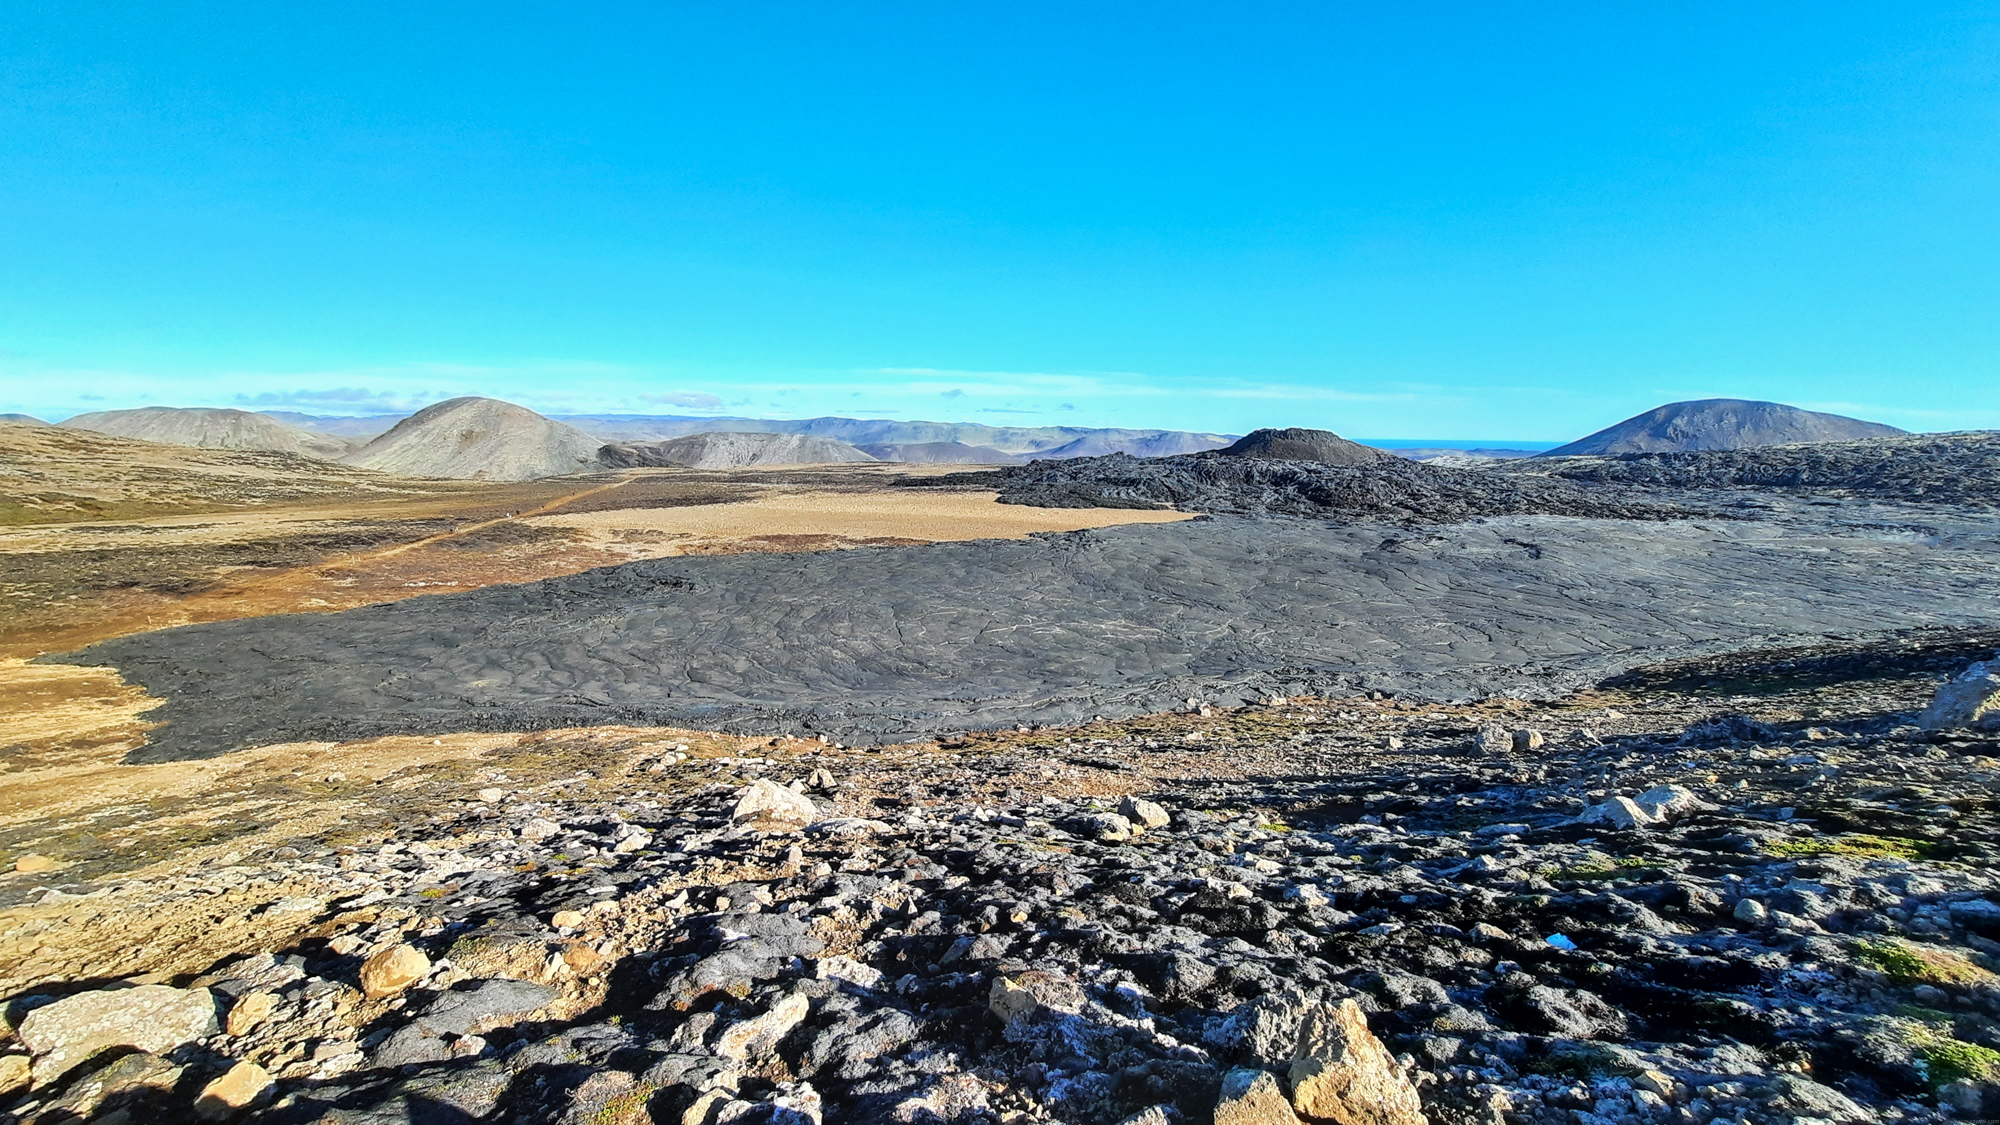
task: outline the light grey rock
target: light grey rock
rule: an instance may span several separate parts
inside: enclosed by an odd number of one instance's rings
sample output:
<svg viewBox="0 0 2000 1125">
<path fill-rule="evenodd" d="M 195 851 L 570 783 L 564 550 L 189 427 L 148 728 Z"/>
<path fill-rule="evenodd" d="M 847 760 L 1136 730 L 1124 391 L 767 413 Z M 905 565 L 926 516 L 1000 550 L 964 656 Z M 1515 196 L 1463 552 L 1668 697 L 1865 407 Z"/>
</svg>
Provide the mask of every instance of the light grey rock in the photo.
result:
<svg viewBox="0 0 2000 1125">
<path fill-rule="evenodd" d="M 1656 820 L 1663 821 L 1689 812 L 1711 807 L 1704 802 L 1691 790 L 1679 785 L 1664 784 L 1648 790 L 1634 799 L 1634 803 Z"/>
<path fill-rule="evenodd" d="M 1769 912 L 1764 904 L 1755 899 L 1746 897 L 1738 901 L 1731 915 L 1737 921 L 1747 925 L 1760 926 L 1769 921 Z"/>
<path fill-rule="evenodd" d="M 1120 842 L 1132 839 L 1134 835 L 1132 822 L 1122 815 L 1115 813 L 1095 813 L 1079 818 L 1078 823 L 1086 837 L 1106 842 Z"/>
<path fill-rule="evenodd" d="M 806 996 L 794 993 L 779 1000 L 766 1011 L 756 1016 L 733 1024 L 723 1030 L 716 1038 L 714 1049 L 717 1055 L 739 1063 L 746 1063 L 762 1059 L 788 1034 L 805 1019 L 810 1010 L 810 1001 Z"/>
<path fill-rule="evenodd" d="M 766 779 L 757 779 L 740 791 L 731 814 L 733 821 L 763 831 L 779 832 L 800 830 L 813 824 L 820 816 L 818 808 L 804 795 Z"/>
<path fill-rule="evenodd" d="M 1863 1125 L 1879 1120 L 1875 1112 L 1858 1104 L 1838 1090 L 1796 1075 L 1781 1075 L 1770 1082 L 1768 1103 L 1773 1109 L 1796 1116 L 1818 1118 L 1848 1125 Z"/>
<path fill-rule="evenodd" d="M 1135 825 L 1148 829 L 1157 829 L 1166 827 L 1171 821 L 1169 814 L 1162 806 L 1152 801 L 1139 798 L 1135 796 L 1127 796 L 1120 803 L 1118 812 Z"/>
<path fill-rule="evenodd" d="M 19 1037 L 35 1057 L 32 1072 L 37 1085 L 45 1084 L 102 1051 L 116 1047 L 128 1047 L 157 1055 L 217 1032 L 217 1011 L 213 995 L 206 989 L 183 990 L 161 985 L 144 985 L 135 988 L 85 992 L 30 1011 L 18 1030 Z"/>
<path fill-rule="evenodd" d="M 1267 1070 L 1240 1067 L 1224 1074 L 1218 1101 L 1213 1116 L 1214 1125 L 1297 1125 L 1299 1121 L 1276 1078 Z"/>
<path fill-rule="evenodd" d="M 1978 730 L 2000 729 L 2000 660 L 1973 664 L 1938 689 L 1929 705 L 1918 718 L 1918 725 L 1925 730 L 1973 729 Z"/>
<path fill-rule="evenodd" d="M 1598 825 L 1623 830 L 1645 830 L 1658 823 L 1658 818 L 1630 798 L 1615 796 L 1602 803 L 1588 807 L 1576 819 L 1576 823 L 1586 825 Z"/>
</svg>

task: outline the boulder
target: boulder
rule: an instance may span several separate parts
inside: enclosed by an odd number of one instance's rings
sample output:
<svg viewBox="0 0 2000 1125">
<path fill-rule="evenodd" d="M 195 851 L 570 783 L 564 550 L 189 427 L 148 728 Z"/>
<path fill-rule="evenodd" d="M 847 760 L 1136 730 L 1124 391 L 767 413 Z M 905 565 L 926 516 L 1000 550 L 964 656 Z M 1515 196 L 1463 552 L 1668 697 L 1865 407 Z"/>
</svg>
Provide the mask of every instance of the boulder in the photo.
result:
<svg viewBox="0 0 2000 1125">
<path fill-rule="evenodd" d="M 2000 730 L 2000 659 L 1972 664 L 1965 671 L 1939 687 L 1931 703 L 1918 717 L 1918 725 L 1926 730 L 1972 729 L 1977 730 Z"/>
<path fill-rule="evenodd" d="M 1136 834 L 1133 823 L 1125 816 L 1115 813 L 1093 813 L 1078 818 L 1076 824 L 1077 834 L 1103 842 L 1121 842 L 1129 840 Z"/>
<path fill-rule="evenodd" d="M 719 1056 L 741 1063 L 760 1060 L 769 1055 L 779 1042 L 805 1019 L 809 1012 L 810 1002 L 805 995 L 794 993 L 784 997 L 759 1016 L 737 1022 L 724 1029 L 717 1038 L 714 1049 Z"/>
<path fill-rule="evenodd" d="M 1291 1068 L 1292 1104 L 1302 1117 L 1344 1125 L 1426 1125 L 1417 1090 L 1385 1046 L 1372 1033 L 1360 1008 L 1351 998 L 1335 1004 L 1322 1002 L 1307 1014 Z"/>
<path fill-rule="evenodd" d="M 235 1064 L 229 1071 L 210 1082 L 202 1089 L 194 1104 L 195 1112 L 205 1120 L 223 1120 L 252 1108 L 266 1099 L 272 1091 L 276 1082 L 270 1074 L 254 1062 L 243 1060 Z"/>
<path fill-rule="evenodd" d="M 1071 1013 L 1080 1010 L 1084 1000 L 1082 990 L 1073 982 L 1059 975 L 1039 970 L 1029 970 L 1013 976 L 997 976 L 989 990 L 988 1008 L 1001 1022 L 1010 1024 L 1045 1009 Z"/>
<path fill-rule="evenodd" d="M 101 1052 L 118 1046 L 158 1055 L 217 1031 L 216 1005 L 207 989 L 182 990 L 162 985 L 146 985 L 133 988 L 88 992 L 69 997 L 31 1011 L 19 1026 L 18 1035 L 34 1056 L 32 1073 L 35 1084 L 44 1085 Z"/>
<path fill-rule="evenodd" d="M 1634 803 L 1656 820 L 1665 820 L 1688 812 L 1712 807 L 1698 797 L 1693 791 L 1678 785 L 1663 784 L 1647 791 L 1634 799 Z"/>
<path fill-rule="evenodd" d="M 37 853 L 25 853 L 17 858 L 13 867 L 17 873 L 32 874 L 48 873 L 59 869 L 62 865 L 53 858 Z"/>
<path fill-rule="evenodd" d="M 1948 908 L 1949 916 L 1953 922 L 1979 934 L 1990 935 L 2000 932 L 2000 905 L 1986 899 L 1975 899 L 1951 903 Z"/>
<path fill-rule="evenodd" d="M 1576 819 L 1575 823 L 1582 825 L 1598 825 L 1621 830 L 1643 830 L 1657 823 L 1659 819 L 1630 798 L 1615 796 L 1602 803 L 1586 808 Z"/>
<path fill-rule="evenodd" d="M 766 779 L 760 779 L 751 783 L 740 792 L 732 813 L 733 821 L 760 831 L 796 831 L 811 825 L 819 819 L 819 811 L 810 799 L 799 793 Z"/>
<path fill-rule="evenodd" d="M 39 1125 L 87 1121 L 104 1123 L 150 1121 L 167 1118 L 175 1108 L 173 1092 L 185 1068 L 157 1055 L 142 1052 L 124 1055 L 69 1081 L 58 1098 L 41 1109 L 33 1118 Z"/>
<path fill-rule="evenodd" d="M 266 991 L 254 991 L 240 995 L 230 1009 L 225 1024 L 225 1030 L 230 1036 L 237 1037 L 243 1036 L 264 1022 L 276 1008 L 279 998 L 276 994 Z"/>
<path fill-rule="evenodd" d="M 1482 755 L 1493 756 L 1505 755 L 1511 753 L 1514 747 L 1514 741 L 1510 732 L 1500 725 L 1488 723 L 1480 726 L 1475 733 L 1473 748 Z"/>
<path fill-rule="evenodd" d="M 1252 1068 L 1237 1068 L 1225 1073 L 1213 1118 L 1214 1125 L 1299 1125 L 1299 1119 L 1288 1102 L 1277 1080 L 1270 1072 Z"/>
<path fill-rule="evenodd" d="M 1770 1081 L 1766 1102 L 1770 1108 L 1788 1116 L 1809 1117 L 1849 1125 L 1863 1125 L 1880 1119 L 1874 1111 L 1857 1103 L 1839 1091 L 1817 1082 L 1795 1075 L 1782 1075 Z"/>
<path fill-rule="evenodd" d="M 395 995 L 428 976 L 432 967 L 429 957 L 409 944 L 398 944 L 381 950 L 370 956 L 363 964 L 360 971 L 360 982 L 367 998 L 378 999 Z"/>
<path fill-rule="evenodd" d="M 1546 743 L 1546 738 L 1542 731 L 1531 729 L 1522 729 L 1511 732 L 1511 748 L 1516 753 L 1525 753 L 1543 748 Z"/>
<path fill-rule="evenodd" d="M 1158 829 L 1168 826 L 1171 818 L 1164 808 L 1157 803 L 1132 796 L 1127 796 L 1120 803 L 1118 812 L 1134 825 L 1147 829 Z"/>
<path fill-rule="evenodd" d="M 462 1036 L 517 1022 L 523 1017 L 545 1007 L 554 1001 L 557 994 L 554 989 L 531 982 L 507 979 L 490 979 L 462 983 L 436 996 L 418 1017 L 417 1024 L 432 1034 Z"/>
</svg>

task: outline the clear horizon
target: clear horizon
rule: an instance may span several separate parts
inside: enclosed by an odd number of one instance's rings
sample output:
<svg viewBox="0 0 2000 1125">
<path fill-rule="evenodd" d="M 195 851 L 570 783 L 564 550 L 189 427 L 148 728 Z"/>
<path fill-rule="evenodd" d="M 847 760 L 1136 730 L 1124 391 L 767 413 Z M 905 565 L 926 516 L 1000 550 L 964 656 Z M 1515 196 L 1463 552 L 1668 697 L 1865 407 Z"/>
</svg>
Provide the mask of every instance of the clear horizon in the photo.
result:
<svg viewBox="0 0 2000 1125">
<path fill-rule="evenodd" d="M 1313 5 L 953 8 L 763 4 L 681 11 L 614 3 L 560 14 L 523 5 L 275 11 L 227 2 L 197 10 L 142 5 L 111 20 L 44 3 L 0 12 L 0 410 L 48 417 L 153 404 L 366 415 L 477 393 L 552 413 L 950 418 L 993 425 L 1119 426 L 1225 432 L 1298 424 L 1404 442 L 1564 443 L 1666 402 L 1715 397 L 1769 400 L 1926 431 L 2000 426 L 2000 13 L 1982 4 L 1695 6 L 1653 11 L 1575 5 L 1506 12 L 1472 4 L 1380 12 Z"/>
</svg>

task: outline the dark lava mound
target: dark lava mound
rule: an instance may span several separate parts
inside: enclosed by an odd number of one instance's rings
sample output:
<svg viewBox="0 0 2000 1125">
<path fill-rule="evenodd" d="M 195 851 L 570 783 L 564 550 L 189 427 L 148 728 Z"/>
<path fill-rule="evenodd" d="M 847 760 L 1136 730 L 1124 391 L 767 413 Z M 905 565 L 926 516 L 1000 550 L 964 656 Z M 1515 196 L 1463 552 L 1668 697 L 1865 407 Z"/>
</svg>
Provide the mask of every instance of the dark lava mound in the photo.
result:
<svg viewBox="0 0 2000 1125">
<path fill-rule="evenodd" d="M 1484 516 L 1535 514 L 1624 519 L 1668 519 L 1697 514 L 1680 508 L 1595 495 L 1573 484 L 1547 477 L 1434 467 L 1383 455 L 1362 464 L 1334 464 L 1219 451 L 1149 460 L 1120 455 L 1030 465 L 903 482 L 910 487 L 971 486 L 997 488 L 1001 502 L 1057 508 L 1172 508 L 1203 513 L 1303 517 L 1345 521 L 1380 520 L 1405 524 L 1451 523 Z M 1313 431 L 1258 431 L 1278 435 Z"/>
<path fill-rule="evenodd" d="M 1615 457 L 1532 458 L 1497 467 L 1502 474 L 1560 479 L 1593 486 L 1622 485 L 1651 489 L 1755 489 L 1986 507 L 2000 506 L 2000 432 L 1978 431 L 1740 450 L 1626 454 Z"/>
<path fill-rule="evenodd" d="M 1347 440 L 1329 431 L 1295 427 L 1257 429 L 1219 452 L 1221 456 L 1258 458 L 1268 460 L 1309 461 L 1340 465 L 1373 465 L 1388 456 L 1381 451 Z"/>
</svg>

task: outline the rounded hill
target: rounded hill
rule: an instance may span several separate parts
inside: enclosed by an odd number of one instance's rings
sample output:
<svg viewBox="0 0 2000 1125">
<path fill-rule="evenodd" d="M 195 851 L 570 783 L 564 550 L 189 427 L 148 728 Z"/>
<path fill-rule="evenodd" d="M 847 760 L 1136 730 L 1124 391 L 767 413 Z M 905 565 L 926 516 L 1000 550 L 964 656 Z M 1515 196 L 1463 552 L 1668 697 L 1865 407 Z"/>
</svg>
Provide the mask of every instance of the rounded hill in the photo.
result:
<svg viewBox="0 0 2000 1125">
<path fill-rule="evenodd" d="M 417 477 L 517 481 L 558 475 L 597 467 L 596 454 L 602 443 L 591 435 L 512 403 L 481 397 L 462 397 L 431 405 L 413 414 L 344 459 L 349 464 Z"/>
<path fill-rule="evenodd" d="M 1252 458 L 1268 460 L 1311 461 L 1339 465 L 1371 465 L 1382 461 L 1389 456 L 1381 451 L 1347 440 L 1329 431 L 1305 428 L 1260 428 L 1217 452 L 1222 456 Z"/>
<path fill-rule="evenodd" d="M 1770 402 L 1729 399 L 1707 399 L 1666 404 L 1541 455 L 1549 457 L 1583 455 L 1728 450 L 1803 443 L 1836 442 L 1903 435 L 1905 431 L 1887 425 Z"/>
<path fill-rule="evenodd" d="M 259 413 L 226 408 L 148 407 L 88 413 L 74 416 L 61 423 L 62 427 L 151 442 L 202 448 L 275 451 L 329 460 L 341 458 L 353 448 L 352 443 L 338 436 L 314 433 Z"/>
</svg>

